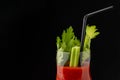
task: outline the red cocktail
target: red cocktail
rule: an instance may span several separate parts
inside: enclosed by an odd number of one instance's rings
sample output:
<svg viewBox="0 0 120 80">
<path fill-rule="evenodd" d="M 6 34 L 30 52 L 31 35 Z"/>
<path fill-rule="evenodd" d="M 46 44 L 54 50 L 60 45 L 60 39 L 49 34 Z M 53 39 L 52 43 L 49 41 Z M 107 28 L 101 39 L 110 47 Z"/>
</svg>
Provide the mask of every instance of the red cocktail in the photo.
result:
<svg viewBox="0 0 120 80">
<path fill-rule="evenodd" d="M 79 38 L 78 40 L 77 38 L 74 34 L 73 29 L 71 26 L 65 31 L 65 30 L 63 31 L 62 38 L 61 38 L 58 36 L 56 40 L 57 40 L 57 54 L 56 58 L 57 64 L 57 71 L 56 80 L 91 80 L 90 71 L 90 47 L 91 39 L 95 38 L 95 37 L 100 33 L 95 31 L 97 30 L 95 25 L 91 26 L 88 25 L 86 28 L 86 32 L 85 39 L 83 47 L 83 49 L 81 49 L 81 46 Z"/>
</svg>

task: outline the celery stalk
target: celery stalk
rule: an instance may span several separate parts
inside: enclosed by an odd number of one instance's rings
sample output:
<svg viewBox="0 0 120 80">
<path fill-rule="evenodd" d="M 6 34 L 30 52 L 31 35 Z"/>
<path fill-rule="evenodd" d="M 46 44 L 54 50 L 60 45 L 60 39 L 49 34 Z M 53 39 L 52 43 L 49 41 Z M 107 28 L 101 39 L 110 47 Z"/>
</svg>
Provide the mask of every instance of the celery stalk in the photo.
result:
<svg viewBox="0 0 120 80">
<path fill-rule="evenodd" d="M 74 63 L 74 67 L 77 67 L 78 65 L 80 52 L 80 47 L 74 47 L 76 48 L 75 57 Z"/>
<path fill-rule="evenodd" d="M 80 52 L 80 47 L 76 46 L 74 47 L 72 47 L 70 59 L 70 67 L 77 67 L 78 65 Z"/>
<path fill-rule="evenodd" d="M 70 67 L 73 67 L 74 66 L 74 62 L 75 54 L 74 55 L 75 51 L 75 49 L 74 46 L 71 50 L 70 63 Z"/>
</svg>

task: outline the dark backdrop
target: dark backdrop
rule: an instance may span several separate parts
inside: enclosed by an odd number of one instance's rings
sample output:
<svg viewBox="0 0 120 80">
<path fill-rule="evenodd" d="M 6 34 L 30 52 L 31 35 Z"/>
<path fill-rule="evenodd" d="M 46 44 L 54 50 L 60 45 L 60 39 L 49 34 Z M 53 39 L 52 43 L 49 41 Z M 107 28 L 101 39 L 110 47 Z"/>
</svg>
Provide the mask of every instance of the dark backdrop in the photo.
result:
<svg viewBox="0 0 120 80">
<path fill-rule="evenodd" d="M 5 61 L 4 63 L 10 62 L 11 63 L 6 66 L 5 65 L 6 69 L 12 70 L 10 71 L 6 71 L 5 73 L 11 74 L 11 72 L 16 71 L 11 75 L 12 79 L 15 78 L 15 80 L 24 80 L 22 79 L 29 80 L 55 80 L 56 72 L 56 37 L 57 35 L 61 36 L 62 31 L 71 25 L 74 29 L 76 35 L 80 38 L 82 22 L 83 16 L 88 13 L 106 7 L 110 6 L 118 2 L 114 0 L 87 0 L 73 1 L 69 1 L 55 0 L 57 1 L 44 0 L 36 1 L 38 0 L 28 1 L 23 0 L 15 1 L 17 0 L 11 1 L 3 0 L 5 1 L 0 1 L 0 35 L 1 38 L 0 47 L 1 54 L 5 55 L 1 57 L 3 57 L 2 62 Z M 99 31 L 100 31 L 100 35 L 95 39 L 92 41 L 91 46 L 91 73 L 93 80 L 120 80 L 120 62 L 119 64 L 120 58 L 120 50 L 119 44 L 120 46 L 120 40 L 119 36 L 120 32 L 119 30 L 120 24 L 119 25 L 120 19 L 120 9 L 117 5 L 112 11 L 107 11 L 103 13 L 95 15 L 90 18 L 88 18 L 88 22 L 86 22 L 90 25 L 96 25 Z"/>
</svg>

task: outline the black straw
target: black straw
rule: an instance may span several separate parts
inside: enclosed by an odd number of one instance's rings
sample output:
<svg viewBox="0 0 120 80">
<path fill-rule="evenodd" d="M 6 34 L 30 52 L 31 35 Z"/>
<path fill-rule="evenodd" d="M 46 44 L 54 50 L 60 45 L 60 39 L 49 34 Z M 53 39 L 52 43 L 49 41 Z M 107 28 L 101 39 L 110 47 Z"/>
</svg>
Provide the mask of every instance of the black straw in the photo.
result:
<svg viewBox="0 0 120 80">
<path fill-rule="evenodd" d="M 80 52 L 80 67 L 81 65 L 83 52 L 82 54 L 83 51 L 84 45 L 84 43 L 86 32 L 86 28 L 87 24 L 86 26 L 87 20 L 87 18 L 91 16 L 100 12 L 102 12 L 113 8 L 113 6 L 109 6 L 109 7 L 98 10 L 85 15 L 83 18 L 83 23 L 82 28 L 81 39 Z"/>
</svg>

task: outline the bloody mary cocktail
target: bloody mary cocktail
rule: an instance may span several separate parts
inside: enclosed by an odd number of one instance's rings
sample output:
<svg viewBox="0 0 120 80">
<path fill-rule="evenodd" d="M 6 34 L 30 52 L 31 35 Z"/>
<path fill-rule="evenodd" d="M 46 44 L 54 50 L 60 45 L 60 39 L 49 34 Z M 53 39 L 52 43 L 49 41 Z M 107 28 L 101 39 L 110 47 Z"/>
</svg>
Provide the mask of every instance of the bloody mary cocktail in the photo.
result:
<svg viewBox="0 0 120 80">
<path fill-rule="evenodd" d="M 90 47 L 91 39 L 95 38 L 95 37 L 100 33 L 95 31 L 97 30 L 95 25 L 91 26 L 87 26 L 86 31 L 85 41 L 84 42 L 83 50 L 81 53 L 80 48 L 81 46 L 80 41 L 74 34 L 72 26 L 71 26 L 66 30 L 64 30 L 62 35 L 60 39 L 59 35 L 56 39 L 57 51 L 57 55 L 56 59 L 57 63 L 57 69 L 56 80 L 91 80 L 90 71 Z M 80 55 L 81 54 L 83 55 Z"/>
</svg>

